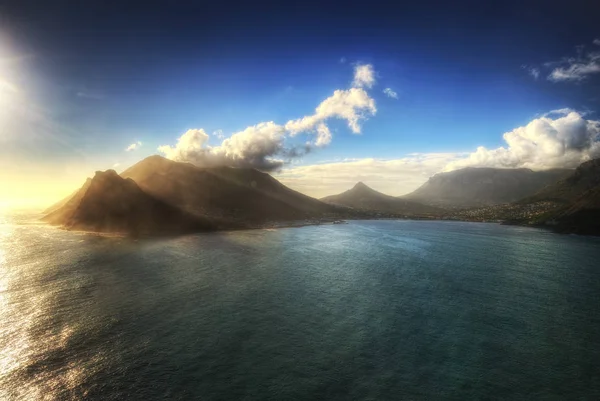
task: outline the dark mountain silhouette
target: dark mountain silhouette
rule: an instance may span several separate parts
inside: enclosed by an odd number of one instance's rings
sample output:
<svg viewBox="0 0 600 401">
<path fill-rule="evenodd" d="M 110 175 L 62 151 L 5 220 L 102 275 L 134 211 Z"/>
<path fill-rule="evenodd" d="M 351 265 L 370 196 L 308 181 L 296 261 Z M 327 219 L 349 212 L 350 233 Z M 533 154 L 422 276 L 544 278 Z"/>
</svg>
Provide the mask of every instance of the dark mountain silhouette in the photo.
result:
<svg viewBox="0 0 600 401">
<path fill-rule="evenodd" d="M 238 221 L 257 222 L 280 220 L 291 220 L 322 216 L 336 211 L 336 208 L 290 189 L 279 182 L 269 175 L 250 168 L 234 168 L 228 167 L 202 168 L 186 163 L 172 161 L 159 156 L 151 156 L 141 161 L 122 173 L 121 177 L 133 179 L 144 191 L 165 202 L 197 215 L 216 217 Z"/>
<path fill-rule="evenodd" d="M 321 201 L 332 204 L 363 210 L 367 210 L 406 215 L 439 215 L 443 213 L 443 210 L 437 207 L 429 206 L 416 202 L 387 195 L 372 189 L 360 181 L 351 189 L 340 194 L 326 197 L 321 199 Z"/>
<path fill-rule="evenodd" d="M 555 225 L 558 232 L 573 233 L 587 235 L 600 235 L 600 184 L 594 188 L 585 192 L 573 201 L 566 207 L 561 209 L 550 215 L 545 224 Z"/>
<path fill-rule="evenodd" d="M 88 180 L 80 190 L 69 200 L 46 216 L 44 220 L 49 223 L 63 226 L 68 229 L 113 233 L 123 233 L 136 235 L 176 233 L 217 229 L 216 225 L 207 219 L 192 215 L 155 198 L 141 190 L 133 180 L 120 177 L 114 170 L 108 170 L 104 172 L 97 172 L 93 178 Z"/>
<path fill-rule="evenodd" d="M 494 205 L 514 202 L 536 193 L 546 186 L 553 183 L 569 174 L 572 170 L 558 169 L 534 172 L 528 169 L 467 168 L 435 175 L 415 191 L 400 198 L 437 206 L 452 208 L 468 208 Z"/>
</svg>

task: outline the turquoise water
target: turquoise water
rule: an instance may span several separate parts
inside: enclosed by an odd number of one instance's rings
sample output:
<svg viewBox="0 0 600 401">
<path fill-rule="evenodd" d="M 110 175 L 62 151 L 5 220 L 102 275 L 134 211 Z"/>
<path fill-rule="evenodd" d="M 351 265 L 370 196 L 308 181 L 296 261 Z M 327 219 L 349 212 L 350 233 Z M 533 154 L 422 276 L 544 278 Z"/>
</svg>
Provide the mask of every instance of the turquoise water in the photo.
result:
<svg viewBox="0 0 600 401">
<path fill-rule="evenodd" d="M 0 399 L 17 400 L 192 400 L 318 400 L 600 400 L 600 239 L 557 235 L 533 229 L 474 223 L 402 221 L 367 221 L 338 225 L 197 235 L 168 239 L 136 241 L 71 233 L 6 217 L 0 227 Z"/>
</svg>

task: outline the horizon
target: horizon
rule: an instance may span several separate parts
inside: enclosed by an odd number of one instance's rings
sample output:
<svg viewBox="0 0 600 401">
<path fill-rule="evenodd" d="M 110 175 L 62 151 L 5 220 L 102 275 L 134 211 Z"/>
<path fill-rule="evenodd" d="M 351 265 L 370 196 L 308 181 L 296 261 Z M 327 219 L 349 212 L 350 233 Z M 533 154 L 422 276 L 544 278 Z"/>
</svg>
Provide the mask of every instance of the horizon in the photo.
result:
<svg viewBox="0 0 600 401">
<path fill-rule="evenodd" d="M 242 7 L 231 10 L 223 3 L 195 18 L 198 7 L 185 1 L 169 8 L 125 6 L 121 8 L 98 4 L 52 6 L 53 18 L 44 17 L 49 5 L 32 6 L 24 0 L 3 7 L 4 24 L 0 30 L 0 177 L 4 189 L 0 207 L 47 206 L 75 191 L 94 171 L 113 169 L 120 172 L 153 153 L 202 166 L 252 167 L 269 173 L 293 190 L 318 198 L 343 192 L 360 181 L 377 191 L 396 196 L 410 193 L 436 173 L 466 167 L 527 168 L 534 170 L 575 167 L 586 160 L 600 157 L 600 98 L 600 33 L 589 9 L 575 5 L 566 10 L 558 3 L 546 5 L 543 11 L 532 4 L 507 3 L 490 13 L 484 6 L 472 6 L 467 12 L 438 2 L 432 14 L 430 4 L 387 7 L 374 3 L 368 11 L 354 3 L 346 5 L 344 16 L 325 4 L 316 16 L 286 4 L 270 7 L 276 18 L 265 18 L 258 9 Z M 287 29 L 279 23 L 295 16 L 294 29 Z M 557 24 L 569 28 L 569 35 L 555 29 Z"/>
</svg>

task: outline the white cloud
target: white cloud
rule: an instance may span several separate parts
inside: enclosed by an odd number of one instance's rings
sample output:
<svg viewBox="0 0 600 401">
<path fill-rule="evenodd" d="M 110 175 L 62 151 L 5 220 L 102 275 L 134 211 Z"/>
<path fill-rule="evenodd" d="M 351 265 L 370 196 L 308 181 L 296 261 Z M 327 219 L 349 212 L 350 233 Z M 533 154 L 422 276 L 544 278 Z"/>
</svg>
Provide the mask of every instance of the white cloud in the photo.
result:
<svg viewBox="0 0 600 401">
<path fill-rule="evenodd" d="M 118 163 L 114 163 L 112 167 L 114 168 L 112 169 L 117 168 L 120 166 L 120 163 L 116 162 Z"/>
<path fill-rule="evenodd" d="M 347 59 L 345 57 L 341 57 L 339 61 L 342 65 L 343 64 L 346 63 Z"/>
<path fill-rule="evenodd" d="M 346 120 L 351 131 L 357 134 L 361 132 L 360 120 L 364 119 L 370 115 L 375 115 L 377 111 L 374 99 L 373 100 L 363 88 L 352 88 L 347 90 L 336 90 L 333 95 L 323 101 L 315 110 L 315 114 L 295 120 L 291 120 L 286 123 L 285 127 L 293 136 L 299 133 L 313 131 L 320 124 L 330 118 L 338 118 Z"/>
<path fill-rule="evenodd" d="M 128 146 L 125 150 L 129 152 L 129 151 L 133 151 L 141 147 L 142 146 L 142 142 L 140 141 L 133 143 Z"/>
<path fill-rule="evenodd" d="M 561 61 L 544 63 L 544 65 L 548 67 L 554 67 L 546 79 L 556 82 L 563 81 L 583 81 L 590 75 L 600 73 L 600 52 L 595 51 L 584 53 L 584 46 L 576 46 L 577 57 L 563 58 Z M 592 43 L 599 44 L 600 42 L 596 40 Z"/>
<path fill-rule="evenodd" d="M 317 126 L 317 137 L 316 146 L 321 147 L 327 145 L 331 142 L 332 136 L 330 131 L 328 127 L 323 123 L 322 123 Z"/>
<path fill-rule="evenodd" d="M 353 86 L 357 88 L 363 88 L 361 87 L 371 88 L 375 83 L 375 74 L 372 64 L 357 64 L 354 69 L 354 75 Z"/>
<path fill-rule="evenodd" d="M 209 135 L 202 129 L 190 129 L 179 138 L 175 146 L 163 145 L 157 149 L 171 159 L 191 162 L 201 166 L 230 165 L 234 166 L 255 167 L 259 169 L 270 171 L 279 169 L 284 163 L 303 156 L 314 147 L 324 147 L 332 142 L 332 134 L 326 122 L 332 118 L 345 120 L 352 133 L 359 134 L 361 130 L 361 122 L 370 116 L 375 115 L 377 111 L 374 99 L 370 97 L 364 88 L 354 87 L 346 90 L 335 90 L 333 94 L 320 103 L 313 114 L 299 119 L 289 121 L 283 126 L 270 122 L 264 122 L 247 128 L 222 141 L 221 146 L 208 146 Z M 285 144 L 287 137 L 294 137 L 302 133 L 308 133 L 316 136 L 314 142 L 307 142 L 302 146 L 290 147 Z M 367 73 L 360 73 L 363 84 L 367 85 L 370 81 Z M 213 133 L 213 137 L 223 139 L 225 134 L 219 129 Z M 372 65 L 366 71 L 372 72 Z"/>
<path fill-rule="evenodd" d="M 451 153 L 431 153 L 427 154 L 410 154 L 398 159 L 386 160 L 369 158 L 354 160 L 347 160 L 287 168 L 276 174 L 276 178 L 286 185 L 301 192 L 318 198 L 342 192 L 351 188 L 359 181 L 363 181 L 374 189 L 393 196 L 406 194 L 411 192 L 427 181 L 429 177 L 440 171 L 450 162 L 458 159 L 465 154 Z"/>
<path fill-rule="evenodd" d="M 390 88 L 385 88 L 383 91 L 384 94 L 389 97 L 394 99 L 398 99 L 398 94 Z"/>
<path fill-rule="evenodd" d="M 593 40 L 593 44 L 596 45 L 600 46 L 600 38 L 595 39 Z"/>
<path fill-rule="evenodd" d="M 272 122 L 264 122 L 247 128 L 242 131 L 235 133 L 229 138 L 225 139 L 221 145 L 213 147 L 208 145 L 209 135 L 202 129 L 190 129 L 180 137 L 174 147 L 166 145 L 159 147 L 159 151 L 165 154 L 167 158 L 180 161 L 187 161 L 203 167 L 226 165 L 240 167 L 253 167 L 268 171 L 277 169 L 283 165 L 284 161 L 276 158 L 276 155 L 285 154 L 284 143 L 285 128 Z"/>
<path fill-rule="evenodd" d="M 586 120 L 580 113 L 567 109 L 559 109 L 551 112 L 542 117 L 533 120 L 525 126 L 517 128 L 504 134 L 503 138 L 507 145 L 494 149 L 480 147 L 466 158 L 449 163 L 444 170 L 448 171 L 469 166 L 478 167 L 519 168 L 529 168 L 535 170 L 540 170 L 552 168 L 574 168 L 583 162 L 600 156 L 600 121 Z M 554 119 L 549 116 L 556 115 Z"/>
</svg>

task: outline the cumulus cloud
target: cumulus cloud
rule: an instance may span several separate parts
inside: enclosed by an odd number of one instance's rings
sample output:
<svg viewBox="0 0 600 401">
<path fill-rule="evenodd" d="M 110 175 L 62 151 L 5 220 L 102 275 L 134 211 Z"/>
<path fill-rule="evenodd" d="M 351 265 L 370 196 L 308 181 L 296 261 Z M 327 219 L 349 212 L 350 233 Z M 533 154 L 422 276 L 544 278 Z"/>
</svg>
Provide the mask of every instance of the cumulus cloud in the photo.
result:
<svg viewBox="0 0 600 401">
<path fill-rule="evenodd" d="M 361 87 L 371 88 L 375 83 L 375 74 L 372 64 L 357 64 L 354 69 L 354 75 L 353 86 L 357 88 L 363 88 Z"/>
<path fill-rule="evenodd" d="M 128 152 L 136 150 L 142 146 L 142 142 L 140 140 L 129 145 L 125 150 Z"/>
<path fill-rule="evenodd" d="M 442 170 L 447 164 L 464 156 L 464 154 L 454 153 L 428 153 L 424 154 L 414 153 L 398 159 L 388 160 L 369 158 L 350 160 L 345 160 L 287 168 L 274 176 L 286 185 L 301 192 L 318 198 L 342 192 L 353 187 L 358 181 L 362 181 L 373 188 L 384 193 L 392 195 L 403 195 L 411 192 L 427 181 L 429 177 Z"/>
<path fill-rule="evenodd" d="M 351 87 L 353 88 L 335 90 L 333 94 L 320 103 L 312 114 L 293 120 L 289 120 L 284 126 L 271 122 L 265 122 L 252 126 L 225 139 L 222 130 L 215 131 L 212 136 L 223 140 L 220 146 L 212 146 L 208 145 L 209 135 L 202 129 L 190 129 L 179 138 L 175 146 L 163 145 L 158 150 L 168 158 L 183 161 L 188 161 L 201 166 L 227 165 L 245 167 L 253 167 L 267 171 L 277 170 L 285 163 L 303 156 L 314 148 L 328 146 L 332 140 L 332 132 L 326 123 L 333 118 L 345 120 L 352 133 L 360 134 L 362 122 L 377 112 L 375 102 L 363 87 Z M 356 66 L 358 72 L 355 76 L 363 86 L 369 86 L 374 82 L 372 66 Z M 314 139 L 299 146 L 288 146 L 285 141 L 302 133 L 312 135 Z"/>
<path fill-rule="evenodd" d="M 322 123 L 317 126 L 317 135 L 316 146 L 321 147 L 327 145 L 331 142 L 332 136 L 330 131 L 328 127 L 323 123 Z"/>
<path fill-rule="evenodd" d="M 553 168 L 573 168 L 586 161 L 600 156 L 600 121 L 586 120 L 580 113 L 567 109 L 560 109 L 548 113 L 542 117 L 533 120 L 525 126 L 519 127 L 502 135 L 506 145 L 495 149 L 480 147 L 466 158 L 449 163 L 444 170 L 448 171 L 466 167 L 526 168 L 537 170 Z"/>
<path fill-rule="evenodd" d="M 398 99 L 398 94 L 390 88 L 385 88 L 383 91 L 384 94 L 389 97 L 394 99 Z"/>
<path fill-rule="evenodd" d="M 164 145 L 158 148 L 168 159 L 190 162 L 202 167 L 210 167 L 224 165 L 239 167 L 252 167 L 267 171 L 275 170 L 281 167 L 285 161 L 274 157 L 278 155 L 285 155 L 287 150 L 283 148 L 285 128 L 272 122 L 263 122 L 239 132 L 235 133 L 229 138 L 225 139 L 220 146 L 208 146 L 209 135 L 202 129 L 190 129 L 179 138 L 175 146 Z"/>
</svg>

